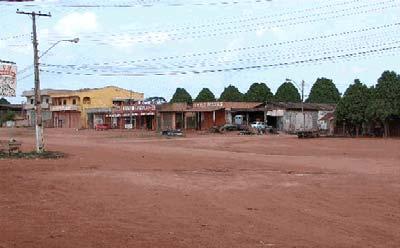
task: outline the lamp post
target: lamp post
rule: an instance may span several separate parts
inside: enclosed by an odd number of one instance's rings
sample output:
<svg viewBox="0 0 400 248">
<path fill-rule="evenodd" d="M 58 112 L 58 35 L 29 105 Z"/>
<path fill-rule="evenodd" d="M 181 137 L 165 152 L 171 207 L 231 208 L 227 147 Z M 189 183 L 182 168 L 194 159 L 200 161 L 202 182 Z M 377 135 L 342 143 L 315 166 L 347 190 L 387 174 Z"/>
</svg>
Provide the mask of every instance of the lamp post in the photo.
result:
<svg viewBox="0 0 400 248">
<path fill-rule="evenodd" d="M 35 80 L 35 89 L 34 87 L 35 95 L 35 115 L 36 147 L 36 152 L 41 154 L 44 150 L 44 146 L 43 125 L 42 121 L 41 100 L 40 88 L 39 73 L 39 64 L 40 66 L 39 59 L 45 55 L 53 48 L 57 45 L 62 42 L 68 42 L 77 43 L 79 42 L 79 38 L 68 40 L 60 40 L 55 43 L 39 56 L 38 53 L 36 35 L 34 35 L 34 58 Z M 34 34 L 36 34 L 36 29 L 34 29 Z"/>
<path fill-rule="evenodd" d="M 302 80 L 301 87 L 294 81 L 295 80 L 289 79 L 287 77 L 286 82 L 292 82 L 300 91 L 301 89 L 301 106 L 303 118 L 303 133 L 305 130 L 305 125 L 306 121 L 305 121 L 304 104 L 304 87 L 305 83 L 304 80 Z"/>
</svg>

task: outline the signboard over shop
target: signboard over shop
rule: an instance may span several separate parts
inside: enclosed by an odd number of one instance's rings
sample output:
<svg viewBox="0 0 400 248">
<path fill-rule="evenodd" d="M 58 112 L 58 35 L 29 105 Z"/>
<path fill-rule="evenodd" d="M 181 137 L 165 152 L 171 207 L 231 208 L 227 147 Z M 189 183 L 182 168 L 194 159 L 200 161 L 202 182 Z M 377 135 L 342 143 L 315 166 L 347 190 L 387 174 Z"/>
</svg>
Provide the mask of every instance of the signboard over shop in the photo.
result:
<svg viewBox="0 0 400 248">
<path fill-rule="evenodd" d="M 152 104 L 136 104 L 138 105 L 127 106 L 123 106 L 123 111 L 154 111 L 156 110 L 156 106 Z"/>
<path fill-rule="evenodd" d="M 217 107 L 221 107 L 222 109 L 223 105 L 223 102 L 196 102 L 194 103 L 193 104 L 193 108 L 202 108 Z"/>
<path fill-rule="evenodd" d="M 17 68 L 15 65 L 1 64 L 0 65 L 0 96 L 11 97 L 15 97 L 16 95 L 16 80 Z"/>
</svg>

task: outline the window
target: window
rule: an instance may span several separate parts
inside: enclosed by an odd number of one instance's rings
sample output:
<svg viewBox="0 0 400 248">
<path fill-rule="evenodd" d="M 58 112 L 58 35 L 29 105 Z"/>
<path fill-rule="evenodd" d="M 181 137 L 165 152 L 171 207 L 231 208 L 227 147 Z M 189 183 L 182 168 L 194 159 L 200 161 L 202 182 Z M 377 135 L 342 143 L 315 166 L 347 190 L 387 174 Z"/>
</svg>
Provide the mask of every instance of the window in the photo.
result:
<svg viewBox="0 0 400 248">
<path fill-rule="evenodd" d="M 76 99 L 73 99 L 72 104 L 75 105 L 76 105 Z"/>
<path fill-rule="evenodd" d="M 30 99 L 30 103 L 33 104 L 34 104 L 34 99 Z"/>
<path fill-rule="evenodd" d="M 46 102 L 47 105 L 49 103 L 49 99 L 47 97 Z"/>
<path fill-rule="evenodd" d="M 63 105 L 66 105 L 67 104 L 67 100 L 65 98 L 63 101 Z"/>
<path fill-rule="evenodd" d="M 83 100 L 83 104 L 91 104 L 91 100 L 90 97 L 84 97 Z"/>
</svg>

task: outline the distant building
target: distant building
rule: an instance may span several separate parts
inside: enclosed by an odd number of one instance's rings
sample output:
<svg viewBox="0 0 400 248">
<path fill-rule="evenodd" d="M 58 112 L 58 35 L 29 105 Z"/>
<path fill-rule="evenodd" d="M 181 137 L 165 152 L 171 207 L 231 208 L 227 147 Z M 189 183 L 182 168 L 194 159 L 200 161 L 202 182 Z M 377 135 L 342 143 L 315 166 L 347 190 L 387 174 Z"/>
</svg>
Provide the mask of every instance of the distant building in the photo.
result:
<svg viewBox="0 0 400 248">
<path fill-rule="evenodd" d="M 325 131 L 326 134 L 330 135 L 334 135 L 335 131 L 335 117 L 333 112 L 329 112 L 325 114 L 320 118 L 319 119 L 319 129 Z"/>
<path fill-rule="evenodd" d="M 60 92 L 65 92 L 65 90 L 64 90 L 43 89 L 42 91 L 41 89 L 41 102 L 42 116 L 43 126 L 46 127 L 52 127 L 53 125 L 52 114 L 50 110 L 50 107 L 52 103 L 51 94 L 56 94 Z M 30 91 L 24 91 L 22 95 L 24 97 L 26 97 L 27 102 L 23 106 L 24 111 L 26 111 L 26 115 L 27 125 L 30 126 L 35 126 L 35 110 L 34 95 L 34 91 L 32 90 Z"/>
<path fill-rule="evenodd" d="M 169 103 L 161 105 L 157 108 L 157 124 L 159 130 L 174 129 L 182 129 L 207 130 L 214 126 L 222 126 L 226 124 L 235 124 L 235 119 L 236 120 L 240 119 L 242 123 L 236 123 L 237 124 L 249 124 L 255 121 L 264 121 L 265 115 L 265 108 L 263 103 L 257 102 L 194 102 L 193 104 L 181 103 Z"/>
<path fill-rule="evenodd" d="M 25 122 L 24 113 L 23 109 L 22 104 L 0 104 L 0 127 L 6 127 L 23 126 L 27 126 L 27 123 Z M 10 113 L 14 114 L 12 120 L 6 120 L 6 116 Z"/>
<path fill-rule="evenodd" d="M 64 128 L 92 128 L 97 124 L 102 124 L 106 122 L 106 114 L 111 113 L 114 106 L 114 99 L 118 98 L 139 100 L 143 100 L 143 93 L 134 92 L 113 86 L 109 86 L 101 88 L 84 89 L 76 90 L 61 90 L 47 89 L 41 90 L 42 104 L 43 125 L 47 127 Z M 22 93 L 27 99 L 27 104 L 23 107 L 27 112 L 27 117 L 31 126 L 33 126 L 35 121 L 34 100 L 34 91 L 26 91 Z"/>
<path fill-rule="evenodd" d="M 302 103 L 287 103 L 279 102 L 277 103 L 268 103 L 266 106 L 266 115 L 267 125 L 271 126 L 277 129 L 277 130 L 289 133 L 294 133 L 303 130 L 303 128 L 308 131 L 313 130 L 328 130 L 328 126 L 326 125 L 324 120 L 321 120 L 322 117 L 329 113 L 333 113 L 335 109 L 336 105 L 332 104 L 326 104 L 304 103 L 303 107 L 304 109 L 304 117 L 302 111 Z"/>
<path fill-rule="evenodd" d="M 138 101 L 128 98 L 114 98 L 113 101 L 113 108 L 105 114 L 106 125 L 107 124 L 113 128 L 126 129 L 141 129 L 156 130 L 156 122 L 155 118 L 156 114 L 156 104 L 151 103 L 153 102 Z"/>
</svg>

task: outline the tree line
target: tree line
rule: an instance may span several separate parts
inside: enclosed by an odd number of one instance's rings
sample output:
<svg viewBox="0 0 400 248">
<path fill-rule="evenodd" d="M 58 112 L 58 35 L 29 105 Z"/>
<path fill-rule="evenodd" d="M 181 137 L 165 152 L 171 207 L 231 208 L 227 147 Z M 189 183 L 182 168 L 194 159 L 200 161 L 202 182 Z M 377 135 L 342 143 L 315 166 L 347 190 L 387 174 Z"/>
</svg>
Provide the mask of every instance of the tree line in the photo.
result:
<svg viewBox="0 0 400 248">
<path fill-rule="evenodd" d="M 203 88 L 193 100 L 192 96 L 183 88 L 177 88 L 171 100 L 172 103 L 181 102 L 185 102 L 189 103 L 196 102 L 208 102 L 212 101 L 233 102 L 269 102 L 273 101 L 278 102 L 301 102 L 301 96 L 298 89 L 291 81 L 286 81 L 279 87 L 274 95 L 266 84 L 261 82 L 253 83 L 245 93 L 240 92 L 238 88 L 232 85 L 225 87 L 218 99 L 209 88 Z M 306 100 L 306 102 L 315 103 L 332 103 L 334 104 L 338 103 L 341 97 L 340 93 L 331 79 L 323 78 L 318 78 L 312 88 L 309 96 Z"/>
<path fill-rule="evenodd" d="M 348 87 L 343 96 L 338 103 L 335 113 L 335 117 L 337 124 L 344 124 L 354 128 L 357 136 L 359 135 L 361 129 L 367 130 L 369 125 L 374 124 L 382 124 L 384 131 L 384 136 L 389 137 L 389 124 L 391 120 L 398 119 L 400 118 L 400 75 L 393 71 L 384 71 L 378 79 L 376 84 L 370 87 L 369 87 L 362 83 L 357 79 Z"/>
</svg>

